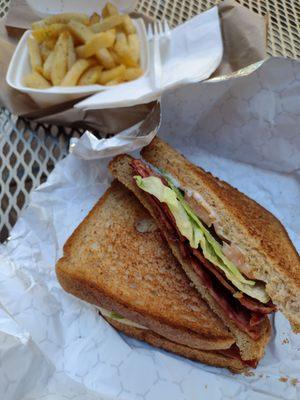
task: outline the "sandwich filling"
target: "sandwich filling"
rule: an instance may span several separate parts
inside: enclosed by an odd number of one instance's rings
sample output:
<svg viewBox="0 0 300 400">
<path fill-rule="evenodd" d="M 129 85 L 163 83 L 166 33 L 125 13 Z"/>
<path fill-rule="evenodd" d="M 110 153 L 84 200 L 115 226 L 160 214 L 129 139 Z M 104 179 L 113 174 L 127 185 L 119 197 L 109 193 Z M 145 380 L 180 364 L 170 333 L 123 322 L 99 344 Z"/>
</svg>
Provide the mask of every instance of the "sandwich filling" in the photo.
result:
<svg viewBox="0 0 300 400">
<path fill-rule="evenodd" d="M 200 207 L 195 207 L 195 201 L 200 194 L 181 188 L 177 182 L 163 172 L 158 173 L 152 169 L 144 162 L 140 160 L 132 160 L 132 167 L 135 173 L 134 179 L 137 186 L 146 193 L 158 217 L 162 222 L 170 237 L 178 243 L 182 257 L 188 260 L 204 286 L 219 305 L 236 325 L 254 339 L 258 338 L 260 334 L 260 325 L 263 321 L 266 314 L 273 312 L 275 308 L 266 292 L 264 283 L 250 279 L 242 252 L 238 247 L 228 242 L 215 228 L 216 217 L 214 213 L 202 199 Z"/>
<path fill-rule="evenodd" d="M 117 320 L 118 322 L 128 326 L 134 327 L 140 329 L 148 329 L 148 328 L 144 326 L 130 320 L 122 316 L 118 313 L 113 311 L 110 311 L 102 307 L 97 307 L 97 308 L 100 312 L 102 316 L 112 319 Z"/>
<path fill-rule="evenodd" d="M 124 317 L 118 313 L 114 311 L 110 311 L 106 309 L 101 307 L 97 307 L 101 314 L 104 318 L 108 318 L 116 321 L 121 324 L 135 328 L 145 330 L 150 330 L 146 327 L 128 319 Z M 247 366 L 254 368 L 257 366 L 258 360 L 242 360 L 240 354 L 238 347 L 234 343 L 229 349 L 219 350 L 204 350 L 207 351 L 213 351 L 214 353 L 218 353 L 223 355 L 229 358 L 237 359 L 244 363 Z"/>
</svg>

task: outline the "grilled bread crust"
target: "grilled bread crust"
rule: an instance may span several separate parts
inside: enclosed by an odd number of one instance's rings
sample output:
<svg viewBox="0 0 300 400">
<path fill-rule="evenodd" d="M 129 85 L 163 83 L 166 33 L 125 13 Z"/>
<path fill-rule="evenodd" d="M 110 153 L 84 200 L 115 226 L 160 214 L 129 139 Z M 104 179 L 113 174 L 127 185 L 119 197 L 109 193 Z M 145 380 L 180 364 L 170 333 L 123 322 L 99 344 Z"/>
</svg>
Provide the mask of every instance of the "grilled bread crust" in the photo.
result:
<svg viewBox="0 0 300 400">
<path fill-rule="evenodd" d="M 156 347 L 163 349 L 181 356 L 213 366 L 227 368 L 234 373 L 240 373 L 250 369 L 244 365 L 240 360 L 230 358 L 215 351 L 209 351 L 201 350 L 177 343 L 167 339 L 150 330 L 141 329 L 134 327 L 125 325 L 113 319 L 105 317 L 105 318 L 113 327 L 127 335 L 146 342 Z"/>
<path fill-rule="evenodd" d="M 227 315 L 201 283 L 199 278 L 188 261 L 182 257 L 177 244 L 169 235 L 156 212 L 151 202 L 148 201 L 147 194 L 137 187 L 132 177 L 133 171 L 131 165 L 132 157 L 127 155 L 119 155 L 110 163 L 109 168 L 113 175 L 122 183 L 135 194 L 142 204 L 149 212 L 154 219 L 157 225 L 164 235 L 173 253 L 180 263 L 186 274 L 194 284 L 203 299 L 208 303 L 210 307 L 221 319 L 228 328 L 235 338 L 236 343 L 240 350 L 242 359 L 246 360 L 253 359 L 259 359 L 263 356 L 265 347 L 269 340 L 271 331 L 269 319 L 266 316 L 261 326 L 259 340 L 254 340 L 248 336 L 245 332 L 241 331 L 231 320 L 229 320 Z"/>
<path fill-rule="evenodd" d="M 142 156 L 156 167 L 164 169 L 177 179 L 183 187 L 198 191 L 218 216 L 218 225 L 226 238 L 241 248 L 246 257 L 246 262 L 250 268 L 253 277 L 266 283 L 266 290 L 274 303 L 290 322 L 294 332 L 300 332 L 300 258 L 285 229 L 278 219 L 263 207 L 227 183 L 220 180 L 204 170 L 194 165 L 162 140 L 156 137 L 142 152 Z"/>
<path fill-rule="evenodd" d="M 199 297 L 165 243 L 147 211 L 143 208 L 134 195 L 116 180 L 64 245 L 64 256 L 57 262 L 56 271 L 59 282 L 65 290 L 88 302 L 119 313 L 125 317 L 147 327 L 170 340 L 185 345 L 192 343 L 195 348 L 208 350 L 228 348 L 236 341 L 221 321 Z M 151 231 L 142 233 L 137 226 L 150 223 Z"/>
</svg>

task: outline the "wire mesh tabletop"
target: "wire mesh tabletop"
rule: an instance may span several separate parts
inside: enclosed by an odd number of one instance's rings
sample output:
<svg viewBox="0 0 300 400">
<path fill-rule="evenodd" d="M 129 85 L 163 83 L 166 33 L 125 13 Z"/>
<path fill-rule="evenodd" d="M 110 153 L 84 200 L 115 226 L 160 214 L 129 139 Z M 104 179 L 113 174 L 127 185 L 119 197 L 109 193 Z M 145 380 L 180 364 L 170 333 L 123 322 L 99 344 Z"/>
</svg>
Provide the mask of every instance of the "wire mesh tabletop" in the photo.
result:
<svg viewBox="0 0 300 400">
<path fill-rule="evenodd" d="M 79 136 L 82 132 L 66 128 L 41 124 L 35 124 L 13 115 L 3 107 L 0 111 L 0 202 L 1 206 L 0 215 L 0 242 L 6 240 L 22 209 L 27 203 L 30 191 L 45 181 L 57 162 L 67 155 L 70 137 Z M 241 4 L 261 15 L 266 15 L 268 19 L 268 51 L 270 55 L 288 57 L 296 59 L 300 58 L 300 3 L 294 0 L 236 0 Z M 172 27 L 184 21 L 220 2 L 220 0 L 186 0 L 182 1 L 176 0 L 140 0 L 137 6 L 136 11 L 150 17 L 160 19 L 167 19 Z M 10 0 L 0 0 L 0 18 L 4 18 L 8 11 Z"/>
<path fill-rule="evenodd" d="M 255 12 L 268 18 L 268 51 L 270 55 L 288 57 L 296 59 L 300 58 L 300 1 L 296 0 L 236 0 L 237 2 Z M 161 19 L 166 18 L 172 27 L 181 23 L 221 2 L 223 0 L 166 0 L 162 1 L 158 0 L 140 0 L 137 7 L 136 11 L 151 17 Z"/>
<path fill-rule="evenodd" d="M 45 181 L 57 162 L 67 154 L 70 137 L 80 136 L 81 132 L 52 125 L 48 126 L 41 124 L 36 124 L 14 116 L 7 110 L 2 108 L 0 112 L 0 177 L 1 181 L 0 186 L 1 221 L 0 230 L 0 239 L 2 242 L 8 237 L 9 231 L 15 223 L 18 216 L 23 207 L 27 202 L 30 191 Z"/>
</svg>

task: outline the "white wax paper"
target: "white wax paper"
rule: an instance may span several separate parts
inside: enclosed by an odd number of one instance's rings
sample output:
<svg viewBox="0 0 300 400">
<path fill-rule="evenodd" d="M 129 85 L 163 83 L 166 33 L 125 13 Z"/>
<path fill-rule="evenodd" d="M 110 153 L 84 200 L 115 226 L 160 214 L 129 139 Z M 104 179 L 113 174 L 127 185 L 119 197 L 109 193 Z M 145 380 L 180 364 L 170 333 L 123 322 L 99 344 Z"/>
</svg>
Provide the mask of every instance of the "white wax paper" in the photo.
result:
<svg viewBox="0 0 300 400">
<path fill-rule="evenodd" d="M 274 334 L 263 359 L 251 376 L 233 375 L 226 370 L 209 367 L 172 355 L 119 334 L 100 317 L 94 307 L 64 292 L 56 280 L 54 269 L 55 262 L 61 254 L 64 242 L 96 202 L 108 185 L 109 178 L 106 171 L 107 159 L 103 159 L 103 149 L 100 145 L 100 159 L 96 160 L 97 144 L 88 134 L 75 145 L 76 151 L 57 164 L 48 181 L 31 194 L 30 203 L 23 213 L 11 234 L 11 238 L 0 250 L 0 398 L 5 400 L 62 399 L 93 400 L 97 399 L 164 400 L 234 399 L 245 400 L 297 399 L 300 395 L 300 336 L 292 334 L 288 323 L 279 312 L 274 318 Z M 284 223 L 299 252 L 300 246 L 300 190 L 299 186 L 300 154 L 299 116 L 300 68 L 298 63 L 285 60 L 271 60 L 251 76 L 221 83 L 207 83 L 175 91 L 162 99 L 164 120 L 159 134 L 195 162 L 242 190 L 273 212 Z M 88 142 L 92 156 L 89 160 Z"/>
</svg>

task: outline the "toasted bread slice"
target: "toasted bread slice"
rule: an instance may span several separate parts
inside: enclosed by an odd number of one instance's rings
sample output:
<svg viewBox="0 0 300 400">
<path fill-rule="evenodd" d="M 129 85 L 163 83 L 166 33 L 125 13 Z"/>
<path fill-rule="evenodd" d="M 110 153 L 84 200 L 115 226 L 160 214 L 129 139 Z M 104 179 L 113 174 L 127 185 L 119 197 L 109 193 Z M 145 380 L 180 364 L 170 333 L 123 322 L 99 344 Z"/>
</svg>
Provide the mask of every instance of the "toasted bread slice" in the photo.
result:
<svg viewBox="0 0 300 400">
<path fill-rule="evenodd" d="M 194 360 L 213 366 L 228 368 L 231 372 L 240 373 L 247 369 L 241 360 L 230 358 L 213 350 L 211 351 L 201 350 L 177 343 L 167 339 L 150 330 L 145 330 L 130 326 L 125 325 L 113 319 L 105 317 L 105 319 L 118 330 L 137 339 L 142 340 L 154 346 L 185 357 Z"/>
<path fill-rule="evenodd" d="M 88 302 L 115 312 L 148 328 L 159 335 L 173 342 L 188 346 L 192 343 L 193 348 L 202 350 L 227 349 L 236 341 L 218 317 L 214 314 L 193 288 L 163 239 L 146 210 L 141 205 L 132 193 L 115 180 L 110 188 L 69 238 L 64 247 L 64 255 L 58 262 L 56 268 L 57 277 L 63 288 L 74 295 Z"/>
<path fill-rule="evenodd" d="M 174 242 L 166 230 L 164 225 L 154 209 L 152 203 L 148 201 L 147 194 L 137 187 L 133 179 L 133 171 L 131 165 L 132 157 L 126 155 L 122 155 L 116 157 L 109 165 L 110 170 L 117 179 L 133 192 L 144 206 L 150 213 L 159 228 L 163 233 L 173 253 L 180 263 L 187 275 L 195 285 L 204 300 L 208 303 L 211 308 L 222 320 L 234 336 L 241 353 L 241 357 L 245 360 L 257 358 L 260 359 L 264 353 L 264 349 L 270 338 L 270 324 L 268 319 L 266 316 L 261 326 L 259 340 L 254 340 L 241 330 L 233 323 L 229 320 L 227 315 L 216 302 L 202 284 L 200 280 L 187 260 L 183 258 L 176 242 Z M 169 156 L 166 153 L 166 158 Z"/>
<path fill-rule="evenodd" d="M 158 168 L 164 169 L 177 179 L 183 187 L 193 189 L 199 192 L 214 211 L 218 217 L 218 225 L 227 239 L 241 248 L 246 257 L 246 261 L 253 277 L 266 283 L 266 290 L 275 305 L 286 316 L 295 332 L 300 332 L 300 258 L 285 229 L 278 219 L 260 205 L 227 183 L 222 181 L 200 168 L 195 166 L 161 139 L 155 138 L 142 152 L 142 156 L 149 162 Z"/>
</svg>

